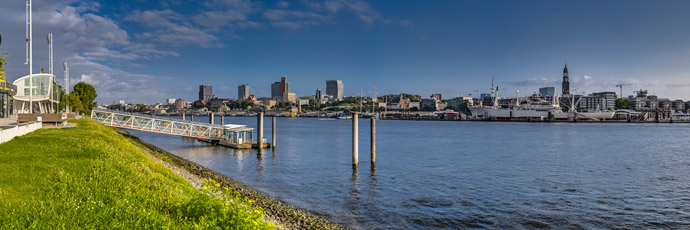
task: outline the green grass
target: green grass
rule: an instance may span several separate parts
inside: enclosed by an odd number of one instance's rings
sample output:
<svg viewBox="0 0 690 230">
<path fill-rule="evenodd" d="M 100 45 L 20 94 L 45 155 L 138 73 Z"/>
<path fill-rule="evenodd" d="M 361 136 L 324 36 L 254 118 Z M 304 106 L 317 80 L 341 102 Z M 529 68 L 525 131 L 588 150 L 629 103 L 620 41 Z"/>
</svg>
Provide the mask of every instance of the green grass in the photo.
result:
<svg viewBox="0 0 690 230">
<path fill-rule="evenodd" d="M 197 190 L 183 178 L 164 166 L 152 160 L 129 140 L 110 128 L 88 119 L 74 121 L 79 125 L 75 128 L 39 130 L 0 145 L 0 228 L 11 228 L 72 229 L 76 228 L 125 229 L 139 228 L 173 229 L 206 228 L 213 229 L 272 229 L 274 225 L 264 223 L 262 210 L 251 207 L 252 201 L 239 197 L 229 189 L 217 188 L 213 182 L 205 181 L 205 189 Z"/>
</svg>

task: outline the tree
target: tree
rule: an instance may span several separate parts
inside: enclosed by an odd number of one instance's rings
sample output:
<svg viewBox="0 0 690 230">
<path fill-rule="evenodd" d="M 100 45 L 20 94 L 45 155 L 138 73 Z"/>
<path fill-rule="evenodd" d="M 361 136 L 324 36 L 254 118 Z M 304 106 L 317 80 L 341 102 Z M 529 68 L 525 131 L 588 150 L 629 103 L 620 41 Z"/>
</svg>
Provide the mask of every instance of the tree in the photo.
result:
<svg viewBox="0 0 690 230">
<path fill-rule="evenodd" d="M 90 113 L 92 108 L 96 106 L 95 100 L 97 96 L 95 88 L 91 85 L 83 82 L 79 82 L 74 86 L 72 94 L 74 94 L 78 98 L 82 105 L 82 110 L 80 110 L 84 115 Z M 72 102 L 70 105 L 74 105 Z"/>
<path fill-rule="evenodd" d="M 617 98 L 615 102 L 615 108 L 618 109 L 632 109 L 632 106 L 630 102 L 629 101 L 622 98 Z"/>
<path fill-rule="evenodd" d="M 68 94 L 67 95 L 67 100 L 69 104 L 71 110 L 81 114 L 85 114 L 84 105 L 77 95 L 73 92 Z"/>
<path fill-rule="evenodd" d="M 4 66 L 7 65 L 7 62 L 4 60 L 8 57 L 7 52 L 2 52 L 2 53 L 0 56 L 0 81 L 6 81 L 5 69 Z"/>
</svg>

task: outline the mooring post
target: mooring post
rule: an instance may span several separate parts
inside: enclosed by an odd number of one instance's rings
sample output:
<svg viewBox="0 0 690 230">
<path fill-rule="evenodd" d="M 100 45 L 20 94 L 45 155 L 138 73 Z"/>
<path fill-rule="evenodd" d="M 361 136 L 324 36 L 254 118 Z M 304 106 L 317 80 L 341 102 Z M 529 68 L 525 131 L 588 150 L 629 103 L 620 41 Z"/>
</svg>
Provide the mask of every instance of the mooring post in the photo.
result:
<svg viewBox="0 0 690 230">
<path fill-rule="evenodd" d="M 182 113 L 182 120 L 186 120 L 185 117 L 185 113 Z"/>
<path fill-rule="evenodd" d="M 209 115 L 209 122 L 210 124 L 214 124 L 214 114 L 212 111 Z"/>
<path fill-rule="evenodd" d="M 352 116 L 352 163 L 353 169 L 357 168 L 358 164 L 358 118 L 359 114 L 355 111 Z"/>
<path fill-rule="evenodd" d="M 194 121 L 194 115 L 192 113 L 191 117 L 191 121 Z"/>
<path fill-rule="evenodd" d="M 257 116 L 257 143 L 260 150 L 263 149 L 263 116 L 264 116 L 263 112 L 259 112 Z"/>
<path fill-rule="evenodd" d="M 371 164 L 375 164 L 376 152 L 376 127 L 375 120 L 376 120 L 373 116 L 371 119 L 371 138 L 370 136 L 371 142 Z"/>
<path fill-rule="evenodd" d="M 275 149 L 276 143 L 276 118 L 274 115 L 272 118 L 272 148 Z"/>
</svg>

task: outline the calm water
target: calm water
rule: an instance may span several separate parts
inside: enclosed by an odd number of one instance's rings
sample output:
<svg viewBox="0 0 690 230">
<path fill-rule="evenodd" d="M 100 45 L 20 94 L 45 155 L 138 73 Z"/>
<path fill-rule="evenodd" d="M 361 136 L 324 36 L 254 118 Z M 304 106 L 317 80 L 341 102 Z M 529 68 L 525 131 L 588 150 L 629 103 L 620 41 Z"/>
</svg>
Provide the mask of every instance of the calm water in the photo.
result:
<svg viewBox="0 0 690 230">
<path fill-rule="evenodd" d="M 686 124 L 571 124 L 404 121 L 377 121 L 377 161 L 375 171 L 369 167 L 369 120 L 360 119 L 360 167 L 354 174 L 351 165 L 351 121 L 310 119 L 278 118 L 276 153 L 269 150 L 262 154 L 209 145 L 186 138 L 134 131 L 132 133 L 161 148 L 217 171 L 279 199 L 355 229 L 447 229 L 470 228 L 632 228 L 690 228 L 690 125 Z M 226 123 L 256 125 L 256 118 L 226 118 Z M 265 137 L 270 141 L 270 118 L 265 119 Z"/>
</svg>

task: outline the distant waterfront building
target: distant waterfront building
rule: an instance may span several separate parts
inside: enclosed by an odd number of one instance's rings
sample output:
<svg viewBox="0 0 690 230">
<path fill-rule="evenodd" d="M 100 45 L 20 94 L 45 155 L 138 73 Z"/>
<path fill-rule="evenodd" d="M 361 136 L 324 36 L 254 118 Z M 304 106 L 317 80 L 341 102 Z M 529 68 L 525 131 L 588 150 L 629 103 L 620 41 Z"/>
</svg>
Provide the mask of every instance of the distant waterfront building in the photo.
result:
<svg viewBox="0 0 690 230">
<path fill-rule="evenodd" d="M 323 104 L 322 90 L 319 88 L 317 88 L 315 96 L 317 101 L 317 104 L 321 105 L 322 104 Z"/>
<path fill-rule="evenodd" d="M 426 111 L 435 111 L 439 109 L 438 103 L 440 102 L 434 98 L 422 98 L 420 102 L 420 106 L 421 110 Z"/>
<path fill-rule="evenodd" d="M 578 106 L 578 111 L 590 112 L 598 109 L 601 110 L 605 110 L 604 105 L 605 107 L 605 101 L 603 97 L 589 95 L 591 96 L 581 96 Z"/>
<path fill-rule="evenodd" d="M 614 110 L 615 108 L 615 102 L 617 98 L 616 92 L 612 92 L 608 91 L 610 92 L 597 92 L 590 94 L 590 96 L 601 97 L 602 99 L 602 104 L 600 105 L 600 109 L 603 110 Z"/>
<path fill-rule="evenodd" d="M 281 86 L 281 82 L 275 82 L 271 84 L 271 98 L 275 100 L 275 99 L 280 98 L 282 99 Z"/>
<path fill-rule="evenodd" d="M 119 103 L 117 104 L 124 105 L 126 104 L 125 101 L 126 100 L 119 100 Z"/>
<path fill-rule="evenodd" d="M 669 99 L 665 98 L 659 98 L 655 95 L 648 95 L 648 91 L 640 89 L 635 96 L 631 95 L 626 98 L 627 102 L 628 100 L 632 106 L 633 110 L 640 111 L 656 111 L 659 109 L 667 110 L 671 108 L 672 104 Z"/>
<path fill-rule="evenodd" d="M 343 84 L 341 80 L 327 80 L 326 83 L 327 85 L 326 94 L 329 95 L 333 96 L 335 100 L 339 101 L 343 100 Z"/>
<path fill-rule="evenodd" d="M 490 98 L 491 96 L 491 94 L 489 93 L 484 93 L 480 94 L 480 101 L 484 101 L 486 97 L 487 98 Z"/>
<path fill-rule="evenodd" d="M 463 105 L 469 106 L 474 104 L 472 97 L 456 97 L 451 99 L 450 98 L 447 102 L 447 106 L 451 106 L 456 109 L 460 108 Z"/>
<path fill-rule="evenodd" d="M 442 99 L 442 94 L 433 94 L 432 93 L 431 98 L 437 99 L 435 100 L 441 101 Z"/>
<path fill-rule="evenodd" d="M 539 88 L 539 93 L 544 97 L 551 97 L 555 96 L 555 87 L 541 87 L 543 88 Z"/>
<path fill-rule="evenodd" d="M 212 90 L 212 86 L 208 85 L 200 85 L 199 88 L 199 101 L 209 101 L 214 98 L 213 97 Z"/>
<path fill-rule="evenodd" d="M 672 109 L 676 111 L 676 112 L 680 112 L 685 111 L 685 103 L 681 100 L 676 100 L 672 102 Z"/>
<path fill-rule="evenodd" d="M 167 104 L 171 104 L 169 105 L 175 104 L 176 100 L 177 99 L 171 98 L 169 99 L 167 99 Z"/>
<path fill-rule="evenodd" d="M 242 84 L 238 86 L 238 100 L 241 99 L 248 99 L 250 95 L 250 85 L 246 84 Z"/>
<path fill-rule="evenodd" d="M 175 109 L 178 111 L 184 110 L 185 109 L 187 105 L 186 100 L 182 99 L 177 99 L 175 102 Z"/>
<path fill-rule="evenodd" d="M 565 66 L 563 70 L 562 90 L 562 92 L 563 95 L 568 95 L 570 94 L 569 75 L 567 65 L 566 63 Z"/>
<path fill-rule="evenodd" d="M 288 92 L 289 94 L 289 83 L 287 81 L 286 77 L 282 77 L 281 80 L 281 95 L 285 96 Z"/>
</svg>

